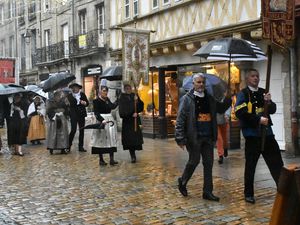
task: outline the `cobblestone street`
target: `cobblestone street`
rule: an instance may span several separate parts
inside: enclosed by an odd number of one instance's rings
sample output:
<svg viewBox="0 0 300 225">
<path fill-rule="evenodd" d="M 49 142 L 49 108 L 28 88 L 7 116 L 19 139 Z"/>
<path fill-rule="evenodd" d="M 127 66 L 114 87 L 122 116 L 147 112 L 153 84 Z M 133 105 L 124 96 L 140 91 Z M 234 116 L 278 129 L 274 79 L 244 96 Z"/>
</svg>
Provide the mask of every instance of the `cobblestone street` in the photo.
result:
<svg viewBox="0 0 300 225">
<path fill-rule="evenodd" d="M 243 195 L 243 169 L 244 163 L 243 150 L 230 150 L 229 155 L 223 165 L 219 165 L 216 158 L 214 168 L 214 193 L 221 198 L 221 202 L 211 202 L 202 199 L 202 164 L 198 167 L 188 186 L 189 195 L 186 199 L 177 191 L 177 178 L 181 173 L 187 159 L 187 154 L 178 148 L 173 140 L 145 139 L 144 150 L 137 153 L 137 164 L 131 164 L 128 152 L 119 147 L 115 158 L 120 162 L 115 166 L 98 167 L 98 155 L 91 155 L 88 145 L 89 135 L 86 135 L 86 148 L 88 152 L 80 152 L 74 147 L 70 154 L 62 155 L 57 152 L 51 155 L 45 149 L 45 145 L 36 146 L 28 145 L 24 146 L 25 157 L 11 155 L 6 148 L 0 155 L 0 224 L 40 225 L 45 224 L 135 224 L 207 224 L 212 225 L 216 224 L 245 225 L 268 224 L 276 192 L 275 187 L 264 161 L 260 159 L 256 175 L 256 204 L 252 205 L 244 202 Z M 284 157 L 285 163 L 298 163 L 300 158 L 288 158 Z"/>
</svg>

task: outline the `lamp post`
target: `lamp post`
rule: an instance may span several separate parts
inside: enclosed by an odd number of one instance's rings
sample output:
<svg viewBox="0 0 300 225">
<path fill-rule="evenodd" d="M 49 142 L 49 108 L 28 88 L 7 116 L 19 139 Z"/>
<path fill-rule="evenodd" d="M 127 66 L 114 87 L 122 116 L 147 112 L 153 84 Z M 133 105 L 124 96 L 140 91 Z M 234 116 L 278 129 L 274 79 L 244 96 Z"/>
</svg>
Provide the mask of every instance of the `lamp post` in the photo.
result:
<svg viewBox="0 0 300 225">
<path fill-rule="evenodd" d="M 29 44 L 32 36 L 31 31 L 32 30 L 27 29 L 24 35 L 25 40 L 26 44 Z"/>
</svg>

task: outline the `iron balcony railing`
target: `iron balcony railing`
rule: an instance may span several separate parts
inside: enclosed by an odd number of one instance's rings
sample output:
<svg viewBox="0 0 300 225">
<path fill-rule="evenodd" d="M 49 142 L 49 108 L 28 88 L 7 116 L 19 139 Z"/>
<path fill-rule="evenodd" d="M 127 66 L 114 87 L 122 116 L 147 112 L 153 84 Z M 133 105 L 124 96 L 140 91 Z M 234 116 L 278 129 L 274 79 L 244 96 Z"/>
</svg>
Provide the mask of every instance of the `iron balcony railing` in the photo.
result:
<svg viewBox="0 0 300 225">
<path fill-rule="evenodd" d="M 68 41 L 64 41 L 45 47 L 37 49 L 35 59 L 36 64 L 46 63 L 48 62 L 71 58 L 86 55 L 94 54 L 97 52 L 105 51 L 106 45 L 106 35 L 104 31 L 97 29 L 98 30 L 93 30 L 85 34 L 70 37 Z"/>
<path fill-rule="evenodd" d="M 77 36 L 70 37 L 70 57 L 74 57 L 79 55 L 93 54 L 95 51 L 104 50 L 106 46 L 106 34 L 103 30 L 98 29 L 87 32 L 86 34 L 77 35 Z"/>
<path fill-rule="evenodd" d="M 67 41 L 63 41 L 52 45 L 37 49 L 36 50 L 36 54 L 35 59 L 36 64 L 44 63 L 46 62 L 55 61 L 63 59 L 69 58 L 69 42 Z"/>
</svg>

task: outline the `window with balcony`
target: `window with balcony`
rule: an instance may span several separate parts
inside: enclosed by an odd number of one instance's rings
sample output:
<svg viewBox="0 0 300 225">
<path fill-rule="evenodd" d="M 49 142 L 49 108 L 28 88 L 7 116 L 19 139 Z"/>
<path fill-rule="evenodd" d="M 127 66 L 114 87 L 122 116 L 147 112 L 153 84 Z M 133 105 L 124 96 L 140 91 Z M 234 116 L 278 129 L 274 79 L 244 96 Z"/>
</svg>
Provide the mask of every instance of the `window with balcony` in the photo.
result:
<svg viewBox="0 0 300 225">
<path fill-rule="evenodd" d="M 159 4 L 159 0 L 152 0 L 152 8 L 154 9 L 158 8 Z"/>
<path fill-rule="evenodd" d="M 125 19 L 129 18 L 130 16 L 130 5 L 129 2 L 130 4 L 129 0 L 125 0 Z"/>
<path fill-rule="evenodd" d="M 79 11 L 79 16 L 80 30 L 80 34 L 86 34 L 87 30 L 86 19 L 86 9 Z"/>
<path fill-rule="evenodd" d="M 28 19 L 31 20 L 35 19 L 36 17 L 36 0 L 30 0 L 28 3 Z"/>
<path fill-rule="evenodd" d="M 104 5 L 103 3 L 96 6 L 97 25 L 97 29 L 99 30 L 99 33 L 103 33 L 104 29 L 105 29 L 104 10 Z"/>
<path fill-rule="evenodd" d="M 24 0 L 19 0 L 18 9 L 18 18 L 19 26 L 21 26 L 25 24 L 25 18 L 24 20 L 25 10 L 25 4 Z"/>
<path fill-rule="evenodd" d="M 15 15 L 15 4 L 14 6 L 15 2 L 11 0 L 11 1 L 8 2 L 8 17 L 9 19 L 14 17 Z"/>
<path fill-rule="evenodd" d="M 138 0 L 134 0 L 133 3 L 133 10 L 134 16 L 137 16 L 139 13 L 139 1 Z"/>
<path fill-rule="evenodd" d="M 8 55 L 9 57 L 13 57 L 14 55 L 14 36 L 10 36 L 9 39 L 9 48 Z"/>
</svg>

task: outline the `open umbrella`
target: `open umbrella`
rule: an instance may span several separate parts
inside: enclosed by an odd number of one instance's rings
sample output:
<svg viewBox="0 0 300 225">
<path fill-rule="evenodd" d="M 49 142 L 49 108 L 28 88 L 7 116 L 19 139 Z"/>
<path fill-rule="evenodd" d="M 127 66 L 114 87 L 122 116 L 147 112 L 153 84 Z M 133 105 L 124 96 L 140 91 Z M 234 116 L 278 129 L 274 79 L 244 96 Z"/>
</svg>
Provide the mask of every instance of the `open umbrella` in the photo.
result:
<svg viewBox="0 0 300 225">
<path fill-rule="evenodd" d="M 219 39 L 213 40 L 206 44 L 196 51 L 193 55 L 202 57 L 208 60 L 216 60 L 237 61 L 256 61 L 267 60 L 267 58 L 263 51 L 257 46 L 253 43 L 249 41 L 241 39 L 235 38 L 223 38 Z"/>
<path fill-rule="evenodd" d="M 217 76 L 212 74 L 204 74 L 204 75 L 206 78 L 206 85 L 205 87 L 209 94 L 213 96 L 216 100 L 220 102 L 224 97 L 224 93 L 225 93 L 227 89 L 227 85 L 226 82 Z M 184 79 L 183 82 L 182 88 L 187 91 L 193 88 L 193 76 L 189 76 Z"/>
<path fill-rule="evenodd" d="M 24 87 L 19 85 L 13 84 L 0 84 L 0 95 L 7 95 L 19 93 L 28 92 Z"/>
<path fill-rule="evenodd" d="M 32 93 L 36 94 L 44 98 L 44 99 L 48 99 L 48 93 L 44 92 L 41 87 L 40 87 L 37 85 L 28 85 L 24 87 L 26 88 L 25 89 Z"/>
<path fill-rule="evenodd" d="M 212 40 L 206 44 L 196 51 L 193 55 L 198 56 L 204 58 L 208 60 L 224 60 L 228 61 L 228 85 L 230 82 L 230 61 L 258 61 L 267 60 L 267 58 L 263 51 L 257 46 L 253 43 L 249 41 L 241 39 L 235 38 L 222 38 L 220 39 Z M 229 85 L 229 90 L 231 86 Z"/>
<path fill-rule="evenodd" d="M 105 124 L 100 123 L 96 123 L 94 124 L 90 124 L 85 126 L 79 129 L 103 129 L 105 128 Z M 110 125 L 111 127 L 114 126 L 114 121 L 107 121 L 106 124 L 112 124 Z"/>
<path fill-rule="evenodd" d="M 42 88 L 44 92 L 47 92 L 56 90 L 56 89 L 65 87 L 72 81 L 76 79 L 75 75 L 71 74 L 67 72 L 58 72 L 60 73 L 50 74 L 50 75 L 48 79 L 43 83 L 43 87 Z"/>
<path fill-rule="evenodd" d="M 122 80 L 122 66 L 111 66 L 104 70 L 102 75 L 100 75 L 100 79 L 106 79 L 111 81 L 118 80 Z"/>
</svg>

